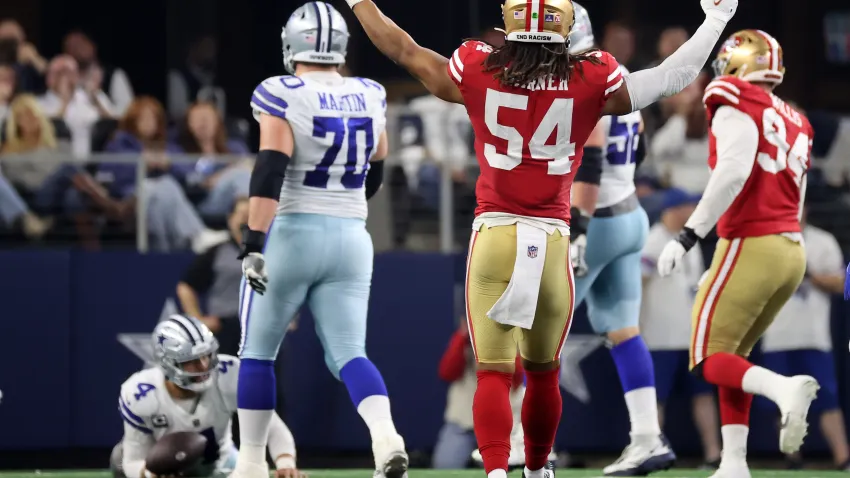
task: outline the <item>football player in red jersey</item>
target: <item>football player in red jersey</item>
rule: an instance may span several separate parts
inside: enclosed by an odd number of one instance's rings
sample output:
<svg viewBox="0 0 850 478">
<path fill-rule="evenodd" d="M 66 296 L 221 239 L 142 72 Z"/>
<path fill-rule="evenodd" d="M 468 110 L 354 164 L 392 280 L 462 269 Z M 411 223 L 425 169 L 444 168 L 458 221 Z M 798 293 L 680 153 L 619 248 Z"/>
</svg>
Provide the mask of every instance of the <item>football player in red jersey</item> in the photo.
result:
<svg viewBox="0 0 850 478">
<path fill-rule="evenodd" d="M 506 44 L 498 49 L 477 41 L 464 42 L 449 59 L 418 45 L 408 34 L 380 12 L 372 0 L 347 0 L 370 39 L 383 53 L 419 79 L 432 94 L 447 101 L 465 104 L 475 132 L 475 148 L 481 171 L 476 191 L 478 201 L 467 265 L 467 318 L 478 371 L 478 386 L 473 405 L 474 428 L 488 478 L 506 478 L 512 423 L 509 395 L 517 345 L 528 377 L 522 413 L 525 436 L 526 478 L 552 477 L 555 473 L 545 469 L 560 418 L 561 400 L 558 382 L 559 357 L 573 314 L 572 271 L 569 259 L 570 188 L 582 157 L 584 144 L 601 115 L 623 115 L 648 106 L 662 97 L 678 93 L 696 78 L 737 6 L 738 0 L 700 0 L 707 18 L 689 41 L 657 67 L 624 76 L 612 55 L 598 50 L 570 56 L 568 37 L 575 18 L 571 0 L 507 0 L 503 6 Z"/>
<path fill-rule="evenodd" d="M 658 261 L 659 274 L 667 276 L 698 239 L 705 236 L 716 224 L 720 239 L 710 270 L 701 283 L 692 314 L 691 368 L 719 389 L 723 444 L 721 465 L 714 477 L 750 477 L 746 456 L 749 412 L 753 394 L 763 395 L 776 403 L 781 411 L 780 451 L 788 454 L 799 450 L 807 430 L 806 414 L 819 386 L 812 376 L 785 377 L 752 364 L 745 358 L 803 279 L 806 264 L 800 225 L 813 133 L 809 120 L 771 92 L 784 78 L 782 50 L 775 38 L 760 30 L 745 30 L 734 34 L 724 43 L 714 65 L 718 77 L 708 85 L 704 98 L 710 124 L 710 166 L 714 170 L 702 199 L 680 236 L 666 245 Z"/>
</svg>

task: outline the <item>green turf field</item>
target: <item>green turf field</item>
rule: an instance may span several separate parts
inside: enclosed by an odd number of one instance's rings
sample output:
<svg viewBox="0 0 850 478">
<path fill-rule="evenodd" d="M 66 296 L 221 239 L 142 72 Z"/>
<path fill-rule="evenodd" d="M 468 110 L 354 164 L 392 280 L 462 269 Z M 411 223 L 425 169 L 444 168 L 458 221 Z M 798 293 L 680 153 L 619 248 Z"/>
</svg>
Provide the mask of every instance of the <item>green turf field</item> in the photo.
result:
<svg viewBox="0 0 850 478">
<path fill-rule="evenodd" d="M 36 472 L 24 471 L 16 472 L 0 472 L 0 478 L 48 478 L 52 477 L 63 478 L 112 478 L 108 471 L 52 471 Z M 811 470 L 803 471 L 753 471 L 752 478 L 819 478 L 846 477 L 848 473 L 842 472 Z M 456 471 L 412 470 L 408 473 L 410 478 L 484 478 L 484 473 L 479 470 Z M 310 478 L 371 478 L 373 473 L 369 470 L 314 470 L 307 472 Z M 667 478 L 704 478 L 710 476 L 709 472 L 696 470 L 678 469 L 663 473 L 653 474 L 652 477 Z M 557 478 L 581 478 L 600 477 L 602 472 L 598 470 L 559 470 L 555 472 Z M 509 478 L 520 478 L 522 474 L 518 471 L 509 474 Z"/>
</svg>

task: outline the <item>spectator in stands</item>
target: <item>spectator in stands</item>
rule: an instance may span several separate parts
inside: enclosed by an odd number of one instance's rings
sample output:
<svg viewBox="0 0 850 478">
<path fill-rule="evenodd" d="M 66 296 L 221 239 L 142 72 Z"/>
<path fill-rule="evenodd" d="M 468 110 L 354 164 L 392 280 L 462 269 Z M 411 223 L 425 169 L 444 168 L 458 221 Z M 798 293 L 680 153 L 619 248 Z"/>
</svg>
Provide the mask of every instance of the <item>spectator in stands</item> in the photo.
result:
<svg viewBox="0 0 850 478">
<path fill-rule="evenodd" d="M 632 65 L 635 52 L 635 35 L 633 29 L 621 22 L 615 21 L 606 24 L 604 31 L 602 43 L 602 49 L 610 53 L 621 64 L 631 69 L 628 65 Z"/>
<path fill-rule="evenodd" d="M 31 212 L 26 204 L 19 194 L 6 178 L 0 169 L 0 217 L 7 228 L 12 229 L 20 228 L 25 235 L 31 239 L 37 239 L 43 237 L 49 230 L 52 225 L 52 221 L 43 219 Z"/>
<path fill-rule="evenodd" d="M 195 165 L 195 174 L 191 175 L 190 183 L 200 186 L 207 194 L 199 206 L 200 213 L 210 216 L 224 216 L 232 209 L 234 201 L 237 197 L 247 196 L 252 168 L 252 164 L 243 161 L 230 164 L 220 163 L 215 160 L 218 155 L 248 154 L 248 147 L 243 141 L 236 139 L 228 139 L 223 117 L 214 104 L 206 102 L 197 102 L 189 108 L 179 132 L 176 148 L 184 153 L 203 156 Z"/>
<path fill-rule="evenodd" d="M 7 117 L 12 99 L 16 92 L 16 74 L 13 66 L 9 65 L 0 64 L 0 124 L 1 126 Z"/>
<path fill-rule="evenodd" d="M 168 111 L 170 116 L 174 118 L 180 118 L 184 116 L 192 104 L 199 101 L 206 101 L 215 104 L 218 110 L 224 113 L 226 97 L 223 89 L 216 84 L 216 72 L 217 44 L 214 37 L 207 35 L 198 38 L 191 43 L 184 66 L 170 71 L 168 75 Z"/>
<path fill-rule="evenodd" d="M 35 97 L 29 94 L 22 94 L 13 99 L 5 126 L 6 142 L 2 148 L 3 156 L 2 161 L 8 178 L 21 190 L 34 197 L 34 205 L 37 210 L 49 214 L 67 214 L 72 218 L 84 240 L 91 241 L 92 232 L 87 211 L 92 204 L 108 214 L 115 214 L 117 205 L 109 196 L 107 191 L 94 180 L 89 173 L 76 164 L 66 162 L 68 146 L 57 141 L 54 126 L 41 110 Z"/>
<path fill-rule="evenodd" d="M 44 88 L 43 76 L 47 68 L 48 63 L 40 54 L 35 46 L 27 40 L 23 27 L 16 21 L 12 19 L 0 20 L 0 58 L 0 62 L 14 65 L 18 78 L 19 87 L 21 91 L 40 93 Z"/>
<path fill-rule="evenodd" d="M 689 373 L 690 317 L 698 284 L 704 271 L 702 256 L 698 250 L 689 252 L 681 265 L 670 277 L 658 277 L 656 263 L 664 246 L 677 235 L 684 226 L 699 201 L 699 197 L 678 189 L 664 191 L 661 221 L 652 226 L 642 253 L 643 294 L 641 306 L 640 324 L 643 335 L 653 357 L 659 413 L 659 421 L 663 427 L 665 405 L 675 389 L 691 400 L 692 416 L 702 442 L 706 467 L 717 468 L 721 451 L 718 418 L 712 387 L 701 379 Z"/>
<path fill-rule="evenodd" d="M 707 120 L 702 102 L 703 92 L 709 79 L 707 74 L 703 73 L 694 82 L 678 94 L 664 101 L 669 103 L 673 111 L 673 116 L 669 118 L 665 125 L 657 130 L 650 146 L 651 162 L 661 178 L 671 186 L 683 189 L 693 193 L 702 193 L 708 181 L 711 172 L 707 166 L 708 150 Z"/>
<path fill-rule="evenodd" d="M 828 232 L 805 223 L 804 215 L 803 239 L 806 249 L 807 268 L 805 278 L 793 296 L 786 304 L 762 339 L 763 355 L 763 365 L 770 370 L 787 375 L 810 375 L 816 378 L 821 387 L 813 404 L 810 416 L 819 414 L 820 431 L 829 446 L 836 468 L 850 472 L 850 455 L 842 410 L 840 406 L 834 356 L 832 352 L 831 315 L 831 301 L 833 296 L 843 293 L 845 279 L 844 258 L 836 238 Z M 788 456 L 790 468 L 801 468 L 800 455 Z"/>
<path fill-rule="evenodd" d="M 77 62 L 70 55 L 60 55 L 51 60 L 47 73 L 47 83 L 48 91 L 40 99 L 43 110 L 49 117 L 63 119 L 71 132 L 73 154 L 79 158 L 85 158 L 91 153 L 92 128 L 98 120 L 112 118 L 114 114 L 114 107 L 108 96 L 101 90 L 99 78 L 90 76 L 81 82 Z"/>
<path fill-rule="evenodd" d="M 171 147 L 167 141 L 167 120 L 163 106 L 157 99 L 149 96 L 141 96 L 132 101 L 120 121 L 113 137 L 106 146 L 105 152 L 115 153 L 172 152 L 179 152 L 178 148 Z"/>
<path fill-rule="evenodd" d="M 236 258 L 240 253 L 241 225 L 247 223 L 248 215 L 248 201 L 246 196 L 236 201 L 228 218 L 228 225 L 230 240 L 213 247 L 196 257 L 177 286 L 177 296 L 184 312 L 201 320 L 218 338 L 220 346 L 220 353 L 235 355 L 238 351 L 241 337 L 239 315 L 239 304 L 240 286 L 242 277 L 241 262 Z M 206 298 L 206 307 L 201 307 L 201 298 Z"/>
<path fill-rule="evenodd" d="M 66 35 L 63 44 L 64 53 L 74 58 L 79 68 L 82 83 L 105 92 L 113 105 L 111 113 L 116 116 L 122 116 L 133 100 L 134 96 L 133 89 L 127 74 L 120 68 L 103 65 L 98 58 L 97 47 L 90 37 L 81 31 L 72 31 Z"/>
<path fill-rule="evenodd" d="M 474 359 L 471 348 L 466 320 L 463 316 L 439 364 L 439 377 L 450 384 L 444 418 L 445 422 L 439 433 L 433 454 L 433 469 L 460 469 L 465 468 L 470 459 L 472 453 L 477 447 L 472 418 L 472 405 L 477 383 Z M 518 357 L 511 398 L 512 409 L 516 410 L 521 405 L 524 394 L 523 373 Z M 512 433 L 512 447 L 516 446 L 514 437 Z M 513 428 L 521 430 L 521 426 Z"/>
</svg>

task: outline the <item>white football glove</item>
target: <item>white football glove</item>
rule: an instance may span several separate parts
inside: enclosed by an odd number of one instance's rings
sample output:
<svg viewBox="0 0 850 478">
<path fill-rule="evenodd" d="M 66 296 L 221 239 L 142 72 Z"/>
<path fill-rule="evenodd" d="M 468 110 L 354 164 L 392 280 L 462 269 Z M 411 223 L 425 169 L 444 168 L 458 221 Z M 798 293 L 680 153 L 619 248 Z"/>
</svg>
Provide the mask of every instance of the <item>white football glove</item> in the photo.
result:
<svg viewBox="0 0 850 478">
<path fill-rule="evenodd" d="M 248 253 L 242 260 L 242 269 L 244 277 L 252 289 L 262 296 L 266 290 L 266 285 L 268 282 L 268 277 L 265 266 L 265 261 L 263 253 Z"/>
<path fill-rule="evenodd" d="M 347 4 L 348 2 L 349 7 L 353 9 L 357 4 L 365 0 L 346 0 Z"/>
<path fill-rule="evenodd" d="M 669 276 L 674 269 L 682 260 L 687 251 L 683 245 L 677 240 L 671 240 L 666 244 L 659 257 L 657 264 L 659 274 L 663 277 Z"/>
<path fill-rule="evenodd" d="M 701 5 L 707 17 L 711 17 L 726 23 L 733 17 L 736 12 L 738 5 L 738 0 L 701 0 Z"/>
<path fill-rule="evenodd" d="M 577 277 L 583 277 L 587 274 L 589 269 L 585 257 L 587 245 L 587 236 L 583 234 L 572 240 L 569 247 L 571 264 L 573 268 L 574 274 Z"/>
</svg>

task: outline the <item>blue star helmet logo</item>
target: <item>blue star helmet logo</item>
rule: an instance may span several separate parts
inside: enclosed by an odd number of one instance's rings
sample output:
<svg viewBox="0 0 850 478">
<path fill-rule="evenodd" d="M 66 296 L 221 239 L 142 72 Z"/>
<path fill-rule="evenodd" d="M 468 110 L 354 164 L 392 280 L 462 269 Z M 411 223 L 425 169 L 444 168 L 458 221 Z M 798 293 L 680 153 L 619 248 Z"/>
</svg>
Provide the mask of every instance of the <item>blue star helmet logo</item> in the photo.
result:
<svg viewBox="0 0 850 478">
<path fill-rule="evenodd" d="M 166 339 L 166 337 L 162 334 L 161 333 L 158 337 L 158 344 L 161 345 L 163 344 Z"/>
</svg>

